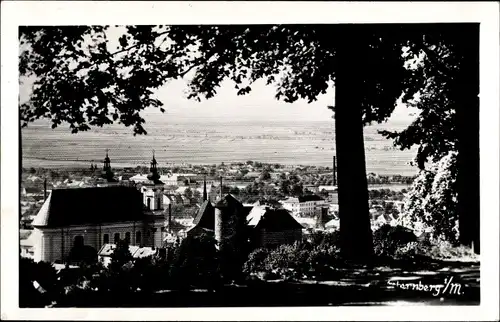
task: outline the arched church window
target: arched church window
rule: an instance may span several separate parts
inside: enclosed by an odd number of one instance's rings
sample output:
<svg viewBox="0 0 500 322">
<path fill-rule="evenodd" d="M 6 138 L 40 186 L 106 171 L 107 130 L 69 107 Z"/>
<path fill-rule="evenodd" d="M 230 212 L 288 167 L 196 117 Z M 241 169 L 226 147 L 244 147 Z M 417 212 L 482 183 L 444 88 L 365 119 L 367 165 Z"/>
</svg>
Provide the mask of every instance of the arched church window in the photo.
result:
<svg viewBox="0 0 500 322">
<path fill-rule="evenodd" d="M 114 242 L 115 244 L 119 242 L 120 238 L 120 233 L 115 233 L 114 236 Z"/>
<path fill-rule="evenodd" d="M 104 234 L 103 237 L 103 243 L 105 244 L 109 243 L 109 234 Z"/>
<path fill-rule="evenodd" d="M 131 239 L 131 235 L 130 232 L 126 232 L 125 237 L 126 242 L 129 243 L 130 243 Z"/>
<path fill-rule="evenodd" d="M 151 210 L 151 198 L 147 198 L 147 209 L 150 210 Z"/>
</svg>

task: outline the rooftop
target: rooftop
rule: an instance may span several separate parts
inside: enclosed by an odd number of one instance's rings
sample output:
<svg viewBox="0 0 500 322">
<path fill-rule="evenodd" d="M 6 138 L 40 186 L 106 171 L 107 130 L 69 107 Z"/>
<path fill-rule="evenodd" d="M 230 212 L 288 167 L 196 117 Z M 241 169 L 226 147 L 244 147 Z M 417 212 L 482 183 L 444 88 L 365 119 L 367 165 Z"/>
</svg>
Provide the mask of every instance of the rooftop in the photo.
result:
<svg viewBox="0 0 500 322">
<path fill-rule="evenodd" d="M 136 221 L 143 219 L 143 206 L 140 192 L 135 187 L 115 186 L 108 187 L 95 187 L 72 189 L 54 189 L 50 194 L 33 221 L 32 225 L 36 227 L 61 227 L 75 225 L 94 224 L 114 222 Z"/>
<path fill-rule="evenodd" d="M 300 203 L 304 202 L 315 201 L 323 201 L 324 199 L 317 195 L 313 194 L 309 195 L 303 195 L 298 197 L 298 199 Z"/>
</svg>

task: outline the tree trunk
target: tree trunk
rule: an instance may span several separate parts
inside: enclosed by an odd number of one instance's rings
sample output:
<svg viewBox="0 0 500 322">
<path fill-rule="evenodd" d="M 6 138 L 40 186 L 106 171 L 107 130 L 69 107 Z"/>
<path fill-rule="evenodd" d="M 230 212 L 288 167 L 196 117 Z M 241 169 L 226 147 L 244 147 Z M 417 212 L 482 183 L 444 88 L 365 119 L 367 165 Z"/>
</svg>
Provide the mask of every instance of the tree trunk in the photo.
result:
<svg viewBox="0 0 500 322">
<path fill-rule="evenodd" d="M 480 206 L 479 153 L 479 31 L 479 23 L 475 26 L 466 26 L 462 32 L 456 31 L 462 38 L 458 40 L 460 45 L 458 49 L 462 55 L 462 59 L 460 67 L 461 76 L 458 81 L 459 92 L 464 93 L 462 101 L 458 102 L 456 110 L 458 143 L 458 173 L 457 177 L 459 233 L 459 240 L 462 245 L 473 246 L 475 252 L 479 254 L 480 248 L 479 228 L 480 218 Z"/>
<path fill-rule="evenodd" d="M 342 253 L 348 258 L 357 260 L 366 258 L 373 253 L 373 245 L 369 211 L 363 130 L 361 101 L 359 99 L 362 95 L 355 93 L 362 78 L 362 58 L 363 48 L 357 35 L 358 29 L 352 31 L 350 27 L 346 27 L 346 32 L 342 33 L 336 52 L 335 103 L 335 134 L 338 177 L 338 189 L 341 247 Z"/>
</svg>

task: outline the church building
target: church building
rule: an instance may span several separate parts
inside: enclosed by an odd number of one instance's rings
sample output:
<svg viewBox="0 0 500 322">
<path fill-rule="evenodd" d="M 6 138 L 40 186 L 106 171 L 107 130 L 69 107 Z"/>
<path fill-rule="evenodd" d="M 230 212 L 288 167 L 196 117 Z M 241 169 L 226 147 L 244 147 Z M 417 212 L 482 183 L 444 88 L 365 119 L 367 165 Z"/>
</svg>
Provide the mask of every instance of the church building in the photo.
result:
<svg viewBox="0 0 500 322">
<path fill-rule="evenodd" d="M 104 244 L 115 243 L 119 240 L 128 240 L 130 245 L 145 246 L 155 248 L 162 246 L 163 239 L 164 215 L 163 211 L 157 211 L 163 208 L 162 199 L 162 184 L 158 179 L 157 164 L 154 155 L 151 165 L 150 181 L 139 188 L 128 186 L 112 185 L 98 187 L 59 189 L 53 189 L 35 218 L 32 224 L 34 228 L 34 261 L 61 262 L 82 260 L 83 253 L 89 255 L 97 260 L 97 252 Z M 109 156 L 106 152 L 102 176 L 111 183 L 115 182 L 111 169 Z"/>
</svg>

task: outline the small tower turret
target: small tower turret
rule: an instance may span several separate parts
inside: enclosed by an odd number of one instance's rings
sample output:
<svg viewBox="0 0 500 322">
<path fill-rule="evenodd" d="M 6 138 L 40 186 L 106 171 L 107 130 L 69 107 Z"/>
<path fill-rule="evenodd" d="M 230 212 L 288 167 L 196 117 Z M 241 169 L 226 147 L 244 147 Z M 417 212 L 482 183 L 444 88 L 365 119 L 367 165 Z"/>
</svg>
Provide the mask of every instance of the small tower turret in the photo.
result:
<svg viewBox="0 0 500 322">
<path fill-rule="evenodd" d="M 155 158 L 155 152 L 153 149 L 153 157 L 150 166 L 150 174 L 148 175 L 148 179 L 156 183 L 157 182 L 159 181 L 160 177 L 157 167 L 157 162 Z"/>
<path fill-rule="evenodd" d="M 153 157 L 151 161 L 150 168 L 150 173 L 147 177 L 149 181 L 143 182 L 141 190 L 143 194 L 144 205 L 150 210 L 159 210 L 163 209 L 163 199 L 164 183 L 160 179 L 160 174 L 158 173 L 157 162 L 155 158 L 154 149 L 153 152 Z"/>
<path fill-rule="evenodd" d="M 108 153 L 108 149 L 106 149 L 106 156 L 104 160 L 103 161 L 103 165 L 102 178 L 106 179 L 109 182 L 113 182 L 114 180 L 114 173 L 112 172 L 110 159 Z"/>
</svg>

